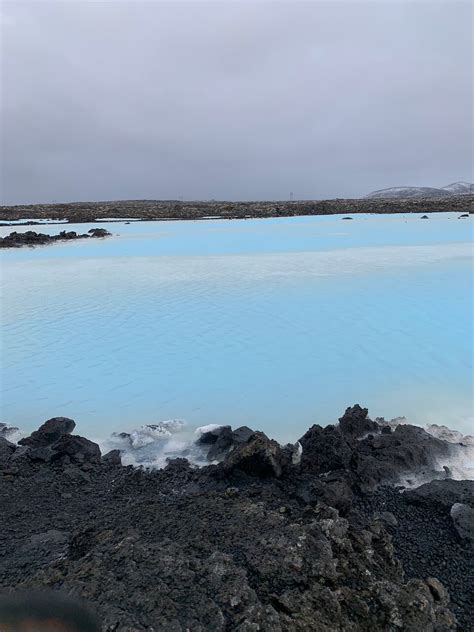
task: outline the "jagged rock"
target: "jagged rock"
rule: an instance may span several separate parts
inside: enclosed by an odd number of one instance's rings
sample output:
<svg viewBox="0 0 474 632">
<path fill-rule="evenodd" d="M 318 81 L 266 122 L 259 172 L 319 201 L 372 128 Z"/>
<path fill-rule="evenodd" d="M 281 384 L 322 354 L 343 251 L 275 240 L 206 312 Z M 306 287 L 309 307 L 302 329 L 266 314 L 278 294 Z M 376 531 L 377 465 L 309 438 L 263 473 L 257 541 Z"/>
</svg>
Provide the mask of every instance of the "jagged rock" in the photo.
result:
<svg viewBox="0 0 474 632">
<path fill-rule="evenodd" d="M 10 457 L 8 463 L 9 467 L 12 466 L 21 468 L 28 465 L 30 461 L 28 457 L 29 447 L 25 446 L 18 446 L 13 452 Z"/>
<path fill-rule="evenodd" d="M 445 632 L 456 628 L 448 593 L 458 592 L 459 629 L 469 629 L 469 566 L 465 553 L 469 542 L 456 537 L 447 508 L 443 513 L 431 505 L 410 506 L 392 485 L 364 494 L 364 475 L 386 474 L 387 460 L 406 451 L 399 467 L 418 462 L 417 442 L 428 451 L 439 446 L 407 428 L 386 435 L 375 431 L 364 438 L 360 423 L 349 423 L 344 434 L 338 425 L 325 429 L 314 426 L 302 440 L 301 464 L 291 464 L 293 450 L 248 429 L 238 433 L 242 443 L 233 447 L 223 463 L 196 469 L 186 459 L 173 459 L 161 470 L 101 466 L 99 446 L 73 435 L 64 435 L 48 447 L 22 446 L 17 450 L 29 464 L 24 476 L 18 464 L 15 473 L 0 478 L 0 503 L 4 525 L 0 545 L 0 590 L 52 588 L 81 596 L 99 615 L 103 629 L 209 630 L 270 630 L 275 632 L 397 630 L 408 632 Z M 53 462 L 30 462 L 29 454 L 42 449 L 53 452 Z M 447 542 L 445 558 L 441 549 L 430 551 L 437 541 Z M 372 463 L 378 459 L 383 463 L 380 472 Z M 396 559 L 403 556 L 405 569 Z"/>
<path fill-rule="evenodd" d="M 121 458 L 121 454 L 120 450 L 116 449 L 110 451 L 103 456 L 102 457 L 102 463 L 114 466 L 123 464 L 122 463 Z"/>
<path fill-rule="evenodd" d="M 430 577 L 426 579 L 426 583 L 428 586 L 432 594 L 435 601 L 440 602 L 443 606 L 447 606 L 450 600 L 449 593 L 443 585 L 437 578 Z"/>
<path fill-rule="evenodd" d="M 208 461 L 219 461 L 224 459 L 227 454 L 237 446 L 238 446 L 249 441 L 254 434 L 254 431 L 244 425 L 232 431 L 226 429 L 231 427 L 226 427 L 219 435 L 216 442 L 211 446 L 207 455 Z"/>
<path fill-rule="evenodd" d="M 218 439 L 221 434 L 227 434 L 231 433 L 231 425 L 225 425 L 223 426 L 216 426 L 209 430 L 202 432 L 196 442 L 199 445 L 212 445 L 216 443 Z"/>
<path fill-rule="evenodd" d="M 26 455 L 30 461 L 35 462 L 42 462 L 46 463 L 50 462 L 53 455 L 53 450 L 52 452 L 51 446 L 46 446 L 44 447 L 32 447 L 27 450 Z"/>
<path fill-rule="evenodd" d="M 245 426 L 240 427 L 233 431 L 230 425 L 225 426 L 216 426 L 202 432 L 196 442 L 197 445 L 207 450 L 206 459 L 211 462 L 223 460 L 229 452 L 239 445 L 248 441 L 254 434 L 253 430 Z"/>
<path fill-rule="evenodd" d="M 460 537 L 470 540 L 474 543 L 474 508 L 466 504 L 460 503 L 456 503 L 451 507 L 450 514 L 455 527 Z"/>
<path fill-rule="evenodd" d="M 384 482 L 395 483 L 408 474 L 421 476 L 425 475 L 431 479 L 435 471 L 437 460 L 450 457 L 452 448 L 449 444 L 430 435 L 421 428 L 406 424 L 398 425 L 392 433 L 369 436 L 352 445 L 353 451 L 352 469 L 357 475 L 363 488 L 372 488 Z"/>
<path fill-rule="evenodd" d="M 339 426 L 342 433 L 351 437 L 362 437 L 368 433 L 377 432 L 379 428 L 378 424 L 368 418 L 368 408 L 362 408 L 357 404 L 352 407 L 347 408 L 343 416 L 339 420 Z"/>
<path fill-rule="evenodd" d="M 335 470 L 343 470 L 348 468 L 352 455 L 352 450 L 340 431 L 338 427 L 332 426 L 322 427 L 314 424 L 299 441 L 302 447 L 301 464 L 301 470 L 306 473 L 319 474 Z"/>
<path fill-rule="evenodd" d="M 51 529 L 45 532 L 37 533 L 30 536 L 18 550 L 14 552 L 14 557 L 28 561 L 28 565 L 30 572 L 41 567 L 49 565 L 65 556 L 68 548 L 69 540 L 69 533 L 55 529 Z"/>
<path fill-rule="evenodd" d="M 299 441 L 303 449 L 301 457 L 301 471 L 315 474 L 322 474 L 334 470 L 342 470 L 348 467 L 352 455 L 352 451 L 350 447 L 343 437 L 339 429 L 335 426 L 327 426 L 323 428 L 320 426 L 314 425 L 303 435 Z"/>
<path fill-rule="evenodd" d="M 264 433 L 259 432 L 255 432 L 248 442 L 242 444 L 236 448 L 228 455 L 223 464 L 225 472 L 229 473 L 235 470 L 239 470 L 252 476 L 261 477 L 274 477 L 278 478 L 282 475 L 284 467 L 288 464 L 279 444 L 276 441 L 268 439 Z"/>
<path fill-rule="evenodd" d="M 52 444 L 63 436 L 71 433 L 74 429 L 76 424 L 75 424 L 74 420 L 63 417 L 56 417 L 48 420 L 28 437 L 21 439 L 18 443 L 23 446 L 42 447 L 48 446 Z"/>
<path fill-rule="evenodd" d="M 252 437 L 255 431 L 250 428 L 246 426 L 242 426 L 235 429 L 232 433 L 232 438 L 233 444 L 245 443 Z"/>
<path fill-rule="evenodd" d="M 226 426 L 221 428 L 219 433 L 215 440 L 210 447 L 207 456 L 207 461 L 218 461 L 222 460 L 229 451 L 233 444 L 232 439 L 232 431 L 230 426 Z"/>
<path fill-rule="evenodd" d="M 75 435 L 64 434 L 52 447 L 53 453 L 51 461 L 61 461 L 67 456 L 70 462 L 79 464 L 86 463 L 100 463 L 101 457 L 99 446 L 86 438 Z"/>
<path fill-rule="evenodd" d="M 68 240 L 77 239 L 78 237 L 76 231 L 61 231 L 59 234 L 59 238 L 63 240 Z M 83 237 L 83 235 L 80 236 Z"/>
<path fill-rule="evenodd" d="M 304 473 L 323 474 L 329 472 L 339 472 L 341 478 L 348 480 L 364 489 L 371 489 L 384 482 L 396 483 L 406 474 L 420 475 L 433 473 L 438 459 L 449 458 L 455 448 L 446 442 L 430 435 L 421 428 L 405 424 L 396 425 L 394 431 L 380 432 L 385 426 L 368 419 L 368 410 L 357 405 L 347 409 L 338 426 L 312 426 L 300 440 L 303 450 L 301 461 L 301 468 Z"/>
<path fill-rule="evenodd" d="M 90 234 L 82 234 L 78 235 L 75 231 L 62 231 L 56 235 L 51 235 L 40 233 L 33 231 L 28 231 L 21 233 L 14 231 L 8 235 L 0 239 L 0 248 L 15 248 L 25 246 L 32 246 L 43 245 L 60 241 L 65 241 L 79 239 L 85 239 L 91 237 L 101 237 L 110 236 L 109 232 L 101 228 L 96 228 L 89 231 Z"/>
<path fill-rule="evenodd" d="M 6 438 L 0 436 L 0 467 L 5 466 L 8 461 L 12 455 L 15 450 L 15 445 L 7 440 Z"/>
<path fill-rule="evenodd" d="M 110 236 L 110 232 L 103 228 L 93 228 L 89 230 L 88 229 L 88 233 L 92 236 L 90 237 L 103 237 Z"/>
<path fill-rule="evenodd" d="M 323 501 L 328 506 L 336 508 L 342 515 L 346 515 L 351 508 L 354 495 L 348 483 L 342 480 L 337 479 L 327 481 L 323 479 L 311 478 L 301 481 L 296 490 L 297 497 L 310 505 L 314 506 Z"/>
</svg>

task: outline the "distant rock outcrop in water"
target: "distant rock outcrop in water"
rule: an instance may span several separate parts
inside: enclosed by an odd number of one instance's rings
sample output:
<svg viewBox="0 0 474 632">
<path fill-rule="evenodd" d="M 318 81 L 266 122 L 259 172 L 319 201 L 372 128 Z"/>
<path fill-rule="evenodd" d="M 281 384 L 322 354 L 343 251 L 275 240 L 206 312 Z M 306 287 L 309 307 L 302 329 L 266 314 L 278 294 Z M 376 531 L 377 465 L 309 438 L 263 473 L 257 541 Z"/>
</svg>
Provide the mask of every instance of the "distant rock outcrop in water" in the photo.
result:
<svg viewBox="0 0 474 632">
<path fill-rule="evenodd" d="M 73 433 L 73 420 L 54 417 L 17 445 L 0 436 L 0 499 L 2 526 L 0 533 L 0 589 L 30 591 L 50 589 L 50 594 L 80 595 L 101 620 L 102 629 L 213 630 L 335 631 L 398 630 L 426 632 L 468 629 L 473 613 L 470 599 L 471 533 L 469 526 L 474 494 L 474 481 L 447 481 L 442 467 L 464 447 L 437 438 L 414 426 L 370 420 L 367 410 L 357 405 L 348 409 L 335 426 L 310 428 L 296 445 L 284 446 L 245 426 L 233 431 L 230 426 L 208 426 L 200 430 L 193 447 L 214 463 L 197 469 L 182 457 L 170 460 L 163 470 L 123 467 L 119 449 L 100 457 L 98 445 Z M 402 494 L 396 486 L 407 479 L 441 479 L 415 494 Z M 164 435 L 156 425 L 148 433 L 149 440 Z M 146 450 L 150 443 L 135 443 L 137 450 Z M 119 438 L 130 443 L 131 433 Z"/>
<path fill-rule="evenodd" d="M 61 241 L 67 241 L 90 238 L 99 238 L 106 237 L 112 234 L 105 229 L 101 228 L 93 228 L 88 231 L 88 234 L 78 234 L 74 231 L 62 231 L 57 235 L 51 235 L 40 233 L 34 231 L 18 232 L 15 231 L 0 239 L 0 248 L 17 248 L 25 246 L 32 246 L 45 245 Z"/>
<path fill-rule="evenodd" d="M 367 199 L 402 199 L 425 198 L 444 198 L 455 195 L 472 195 L 474 192 L 474 184 L 460 181 L 445 186 L 440 188 L 428 187 L 412 187 L 408 186 L 392 187 L 371 192 L 364 197 Z"/>
</svg>

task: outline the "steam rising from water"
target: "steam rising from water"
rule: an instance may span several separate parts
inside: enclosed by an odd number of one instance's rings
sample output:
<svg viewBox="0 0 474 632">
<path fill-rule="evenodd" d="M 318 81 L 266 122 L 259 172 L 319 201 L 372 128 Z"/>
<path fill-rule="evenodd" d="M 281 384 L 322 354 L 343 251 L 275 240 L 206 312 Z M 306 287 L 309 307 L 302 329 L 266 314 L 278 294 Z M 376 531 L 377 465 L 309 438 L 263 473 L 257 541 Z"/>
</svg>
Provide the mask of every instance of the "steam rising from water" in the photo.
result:
<svg viewBox="0 0 474 632">
<path fill-rule="evenodd" d="M 165 467 L 169 459 L 184 457 L 197 466 L 207 465 L 205 454 L 196 442 L 200 434 L 218 428 L 217 423 L 198 428 L 192 433 L 183 420 L 168 420 L 158 424 L 143 426 L 128 433 L 115 433 L 107 440 L 101 442 L 101 450 L 103 454 L 112 449 L 120 449 L 123 464 L 128 465 L 161 468 Z M 438 478 L 450 477 L 457 480 L 474 479 L 474 437 L 463 435 L 446 427 L 432 426 L 426 426 L 425 430 L 438 438 L 453 444 L 452 456 L 436 463 L 436 469 L 439 473 Z M 401 481 L 404 485 L 416 486 L 426 482 L 427 478 L 423 476 L 416 476 L 410 473 L 408 480 Z M 401 423 L 409 423 L 406 418 L 400 417 L 387 423 L 394 429 Z M 428 481 L 433 477 L 428 474 Z"/>
</svg>

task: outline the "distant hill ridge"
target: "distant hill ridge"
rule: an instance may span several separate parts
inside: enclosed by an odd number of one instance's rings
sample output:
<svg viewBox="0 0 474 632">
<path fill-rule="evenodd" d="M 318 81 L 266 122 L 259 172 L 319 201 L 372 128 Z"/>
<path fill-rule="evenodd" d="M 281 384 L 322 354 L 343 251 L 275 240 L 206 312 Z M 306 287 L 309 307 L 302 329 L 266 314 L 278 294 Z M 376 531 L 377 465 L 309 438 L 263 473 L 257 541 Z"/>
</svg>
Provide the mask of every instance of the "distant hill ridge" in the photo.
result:
<svg viewBox="0 0 474 632">
<path fill-rule="evenodd" d="M 474 184 L 462 181 L 458 181 L 440 188 L 428 187 L 411 187 L 405 186 L 388 188 L 374 191 L 366 195 L 365 198 L 373 199 L 396 198 L 442 198 L 454 195 L 469 195 L 474 193 Z"/>
</svg>

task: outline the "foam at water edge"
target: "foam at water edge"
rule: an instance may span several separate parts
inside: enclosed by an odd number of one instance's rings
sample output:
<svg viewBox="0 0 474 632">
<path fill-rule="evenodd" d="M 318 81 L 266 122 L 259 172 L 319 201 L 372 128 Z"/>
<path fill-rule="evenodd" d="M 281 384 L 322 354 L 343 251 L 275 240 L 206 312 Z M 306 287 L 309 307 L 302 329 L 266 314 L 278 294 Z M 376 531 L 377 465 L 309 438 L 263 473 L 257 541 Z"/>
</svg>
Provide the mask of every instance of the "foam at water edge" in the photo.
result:
<svg viewBox="0 0 474 632">
<path fill-rule="evenodd" d="M 222 424 L 211 424 L 199 427 L 192 431 L 183 420 L 167 420 L 156 424 L 144 425 L 127 433 L 115 433 L 107 440 L 98 442 L 103 454 L 112 449 L 120 449 L 124 465 L 142 466 L 148 468 L 161 468 L 166 467 L 168 459 L 184 457 L 193 465 L 198 466 L 208 465 L 204 451 L 196 443 L 196 439 L 204 433 L 220 428 Z M 457 480 L 474 479 L 474 438 L 443 426 L 430 425 L 425 428 L 427 432 L 453 444 L 453 453 L 451 457 L 436 464 L 436 468 L 442 476 L 444 468 L 449 468 L 449 476 Z M 378 418 L 380 424 L 390 425 L 393 431 L 398 425 L 411 423 L 404 417 L 398 417 L 388 421 Z M 425 482 L 423 478 L 411 477 L 409 485 L 414 487 Z M 301 445 L 297 443 L 297 454 L 301 453 Z"/>
<path fill-rule="evenodd" d="M 222 427 L 222 425 L 218 424 L 210 424 L 196 428 L 195 433 L 196 435 L 200 435 L 217 430 L 217 429 Z"/>
<path fill-rule="evenodd" d="M 205 456 L 195 443 L 195 439 L 187 428 L 185 421 L 178 419 L 167 420 L 154 424 L 143 425 L 129 432 L 113 433 L 109 439 L 97 441 L 103 454 L 113 449 L 120 449 L 123 465 L 142 466 L 149 468 L 162 468 L 166 466 L 169 459 L 185 457 L 193 464 L 200 465 L 205 465 Z"/>
</svg>

